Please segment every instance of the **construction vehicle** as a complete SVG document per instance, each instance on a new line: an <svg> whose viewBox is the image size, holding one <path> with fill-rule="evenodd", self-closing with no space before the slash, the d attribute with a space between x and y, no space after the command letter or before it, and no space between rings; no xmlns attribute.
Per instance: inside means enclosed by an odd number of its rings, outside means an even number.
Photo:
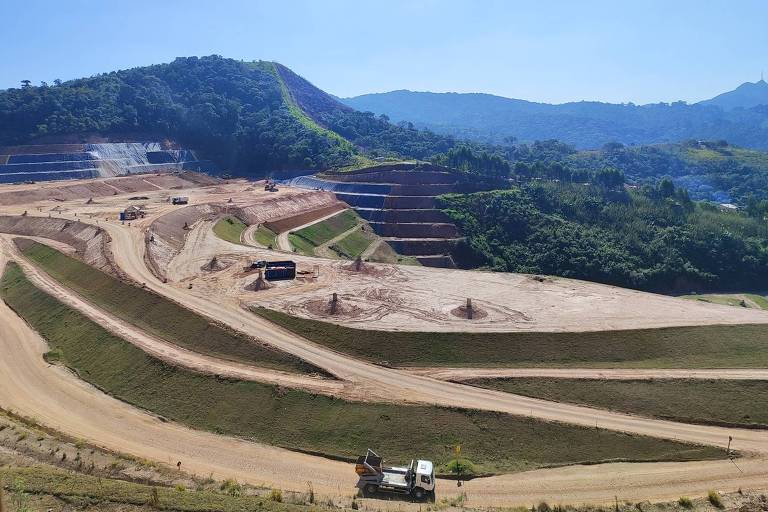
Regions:
<svg viewBox="0 0 768 512"><path fill-rule="evenodd" d="M435 492L435 483L434 466L431 461L423 460L414 460L406 467L387 467L383 465L383 458L379 456L372 450L368 449L366 455L358 457L355 470L359 477L356 487L361 490L363 497L369 497L379 493L395 493L409 495L415 500L420 501L430 500L434 502Z"/></svg>

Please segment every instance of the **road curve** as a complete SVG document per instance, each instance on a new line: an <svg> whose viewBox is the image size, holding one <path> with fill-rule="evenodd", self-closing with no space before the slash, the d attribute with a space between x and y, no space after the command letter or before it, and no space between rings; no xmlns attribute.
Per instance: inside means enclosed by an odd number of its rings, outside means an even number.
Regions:
<svg viewBox="0 0 768 512"><path fill-rule="evenodd" d="M172 465L181 460L186 471L202 476L212 475L216 478L232 478L257 485L264 484L288 490L304 491L309 481L319 495L352 495L355 478L351 465L224 436L195 431L171 422L166 422L106 395L82 381L64 368L46 364L41 356L47 349L46 343L4 304L0 304L0 405L74 437L88 440L101 447ZM622 463L563 467L473 480L458 489L452 481L438 481L438 493L442 498L465 491L470 506L530 505L543 501L559 503L610 503L616 496L629 500L670 500L682 495L705 494L709 489L732 490L739 488L762 489L768 486L768 465L765 460L737 460L738 468L728 461L639 464ZM397 508L408 508L408 504L397 502ZM0 253L0 270L4 263Z"/></svg>
<svg viewBox="0 0 768 512"><path fill-rule="evenodd" d="M468 368L428 367L412 368L401 368L404 372L446 381L461 382L478 379L531 378L591 379L608 380L643 380L684 379L709 380L768 380L768 369L758 368L674 369L613 369L591 368Z"/></svg>
<svg viewBox="0 0 768 512"><path fill-rule="evenodd" d="M26 276L37 286L69 306L77 310L101 326L153 356L170 364L200 372L249 381L255 381L298 388L329 395L346 396L345 389L351 387L339 381L269 369L227 360L194 352L150 335L100 308L95 306L30 263L17 251L9 236L0 236L1 248L22 267Z"/></svg>
<svg viewBox="0 0 768 512"><path fill-rule="evenodd" d="M0 360L0 404L72 435L88 439L99 445L155 460L166 461L182 460L189 470L204 475L213 472L216 477L233 477L253 483L266 483L289 489L303 490L309 480L319 492L346 494L355 477L348 465L225 437L193 431L171 423L162 423L152 416L104 395L61 368L49 366L42 361L45 343L4 305L0 303L0 349L4 355ZM538 501L607 503L617 495L624 499L670 499L683 494L703 494L709 489L734 490L740 487L761 489L768 486L768 465L763 459L736 460L741 471L728 461L650 464L613 464L559 468L474 480L463 487L472 505L532 504ZM726 443L722 437L731 432L736 434L736 448L764 453L768 450L764 433L682 425L527 399L512 407L521 397L445 383L395 370L364 364L345 369L348 359L289 334L286 344L297 343L296 349L316 359L341 359L330 367L366 385L366 377L378 385L385 385L394 393L428 394L421 399L453 404L473 400L492 410L513 409L526 415L531 404L531 415L545 418L559 409L556 420L590 425L607 419L631 422L616 430L643 430L651 427L662 437L692 437L701 442ZM133 253L122 251L121 241L130 243L134 235L127 230L122 233L113 232L120 266L132 273L122 261ZM245 320L240 327L248 331L261 330L261 324L247 312L234 309L236 319ZM208 307L216 303L169 287L177 291L187 304ZM440 481L438 491L443 497L457 490L451 483ZM282 337L281 331L268 324L273 330L258 331L260 335L275 334ZM589 417L568 418L571 411L587 413ZM151 273L146 283L162 287L151 279ZM143 239L138 233L139 247L143 247Z"/></svg>
<svg viewBox="0 0 768 512"><path fill-rule="evenodd" d="M196 291L161 283L155 279L143 263L144 239L141 231L109 222L100 224L112 237L112 248L117 264L131 277L164 295L203 315L216 319L326 370L340 379L354 383L358 390L377 396L384 392L388 397L410 402L495 411L585 426L599 426L606 429L722 447L727 446L729 435L733 436L735 449L756 453L768 453L768 432L764 431L684 424L611 412L567 404L557 403L447 382L367 363L310 342L255 315L220 297L214 298L198 295Z"/></svg>

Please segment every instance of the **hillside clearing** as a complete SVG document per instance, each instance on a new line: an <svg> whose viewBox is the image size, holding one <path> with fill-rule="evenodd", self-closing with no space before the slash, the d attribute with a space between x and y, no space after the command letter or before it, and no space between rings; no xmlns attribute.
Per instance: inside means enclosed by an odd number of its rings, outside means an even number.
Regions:
<svg viewBox="0 0 768 512"><path fill-rule="evenodd" d="M405 461L417 453L442 465L450 461L454 444L461 443L466 457L471 458L482 472L519 470L545 466L604 460L680 460L721 458L724 452L717 448L694 446L666 440L540 421L497 413L436 407L347 402L339 399L250 382L235 381L196 373L164 364L119 338L32 285L17 265L9 263L0 284L3 299L47 340L55 357L86 380L113 396L167 418L198 428L293 449L350 458L370 447L385 447L392 460ZM414 418L429 425L429 429L414 428Z"/></svg>
<svg viewBox="0 0 768 512"><path fill-rule="evenodd" d="M768 325L708 326L585 332L514 332L508 333L379 331L352 328L315 320L300 318L266 308L254 307L253 312L312 341L347 354L378 363L384 362L396 366L458 366L633 368L751 368L768 366Z"/></svg>
<svg viewBox="0 0 768 512"><path fill-rule="evenodd" d="M95 269L46 245L18 238L16 242L23 254L53 278L94 304L142 330L187 349L224 359L293 372L312 372L318 370L299 359L261 344L244 335L220 326L164 297L145 289L130 285Z"/></svg>
<svg viewBox="0 0 768 512"><path fill-rule="evenodd" d="M729 426L768 428L768 381L706 380L605 380L538 378L516 378L512 379L477 379L466 382L482 387L553 401L566 402L629 413L662 418L691 423L714 424Z"/></svg>

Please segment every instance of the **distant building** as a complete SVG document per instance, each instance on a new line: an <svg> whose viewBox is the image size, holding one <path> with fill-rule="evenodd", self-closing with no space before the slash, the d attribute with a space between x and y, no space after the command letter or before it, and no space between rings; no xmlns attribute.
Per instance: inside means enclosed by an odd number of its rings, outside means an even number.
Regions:
<svg viewBox="0 0 768 512"><path fill-rule="evenodd" d="M736 211L740 209L737 205L730 203L722 203L718 205L721 211Z"/></svg>

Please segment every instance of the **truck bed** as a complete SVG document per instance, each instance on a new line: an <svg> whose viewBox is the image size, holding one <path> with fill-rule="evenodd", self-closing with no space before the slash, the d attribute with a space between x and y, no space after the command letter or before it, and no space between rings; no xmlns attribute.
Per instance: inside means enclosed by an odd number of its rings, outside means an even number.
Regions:
<svg viewBox="0 0 768 512"><path fill-rule="evenodd" d="M382 485L390 485L388 486L407 488L408 484L405 479L406 473L405 471L401 472L398 471L384 470L381 482Z"/></svg>

